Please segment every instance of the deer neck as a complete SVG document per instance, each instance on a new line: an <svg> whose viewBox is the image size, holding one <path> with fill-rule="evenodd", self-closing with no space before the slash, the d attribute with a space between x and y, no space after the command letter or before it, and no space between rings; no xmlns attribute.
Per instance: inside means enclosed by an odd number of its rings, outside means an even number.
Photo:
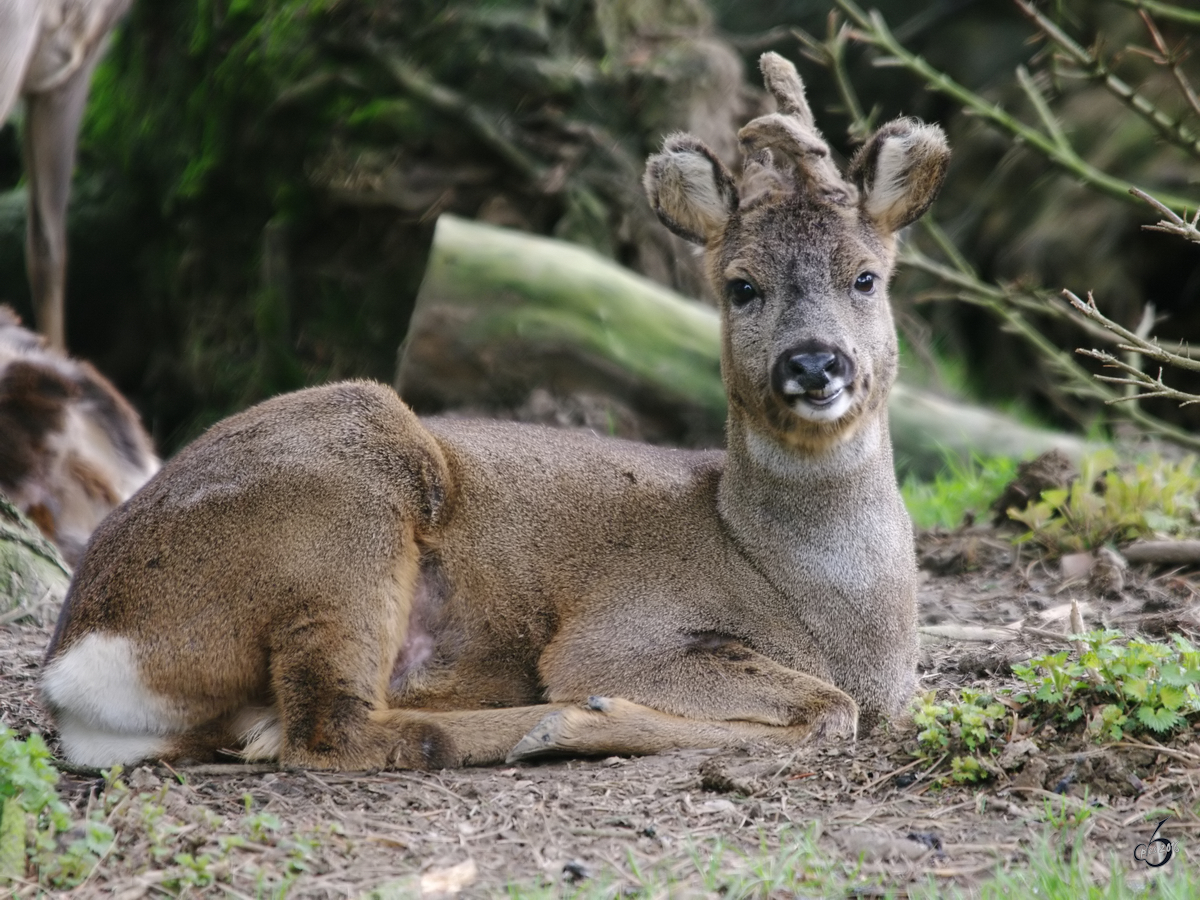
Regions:
<svg viewBox="0 0 1200 900"><path fill-rule="evenodd" d="M787 577L783 571L796 556L840 550L869 541L879 522L891 520L894 507L900 506L886 413L868 418L845 440L817 454L798 451L749 421L749 417L731 407L727 436L727 457L718 492L718 512L742 551L770 576Z"/></svg>

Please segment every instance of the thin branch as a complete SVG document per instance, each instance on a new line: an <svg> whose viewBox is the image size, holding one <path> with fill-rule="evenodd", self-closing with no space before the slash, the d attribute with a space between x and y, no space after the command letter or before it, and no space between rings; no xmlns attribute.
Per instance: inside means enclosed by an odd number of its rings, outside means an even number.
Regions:
<svg viewBox="0 0 1200 900"><path fill-rule="evenodd" d="M1177 6L1156 0L1116 0L1114 1L1133 9L1143 10L1165 20L1180 22L1185 24L1200 25L1200 11Z"/></svg>
<svg viewBox="0 0 1200 900"><path fill-rule="evenodd" d="M836 12L831 11L827 18L827 38L821 42L801 28L792 28L791 33L801 44L806 56L829 70L833 74L836 86L850 120L848 135L852 143L863 144L873 129L873 121L878 111L876 107L869 114L865 112L849 77L845 62L845 51L851 32L849 25L839 22Z"/></svg>
<svg viewBox="0 0 1200 900"><path fill-rule="evenodd" d="M1149 338L1157 322L1156 309L1154 303L1146 303L1143 308L1143 313L1135 332L1138 338L1144 340ZM1140 351L1135 348L1124 347L1126 353L1125 362L1131 367L1140 371L1143 364L1143 357ZM1134 386L1128 386L1125 394L1133 401L1135 391Z"/></svg>
<svg viewBox="0 0 1200 900"><path fill-rule="evenodd" d="M1151 17L1143 9L1138 12L1158 50L1159 54L1158 58L1151 57L1156 63L1169 68L1188 104L1195 115L1200 116L1200 98L1192 87L1190 81L1182 70L1181 62L1186 54L1181 54L1168 48L1165 40Z"/></svg>
<svg viewBox="0 0 1200 900"><path fill-rule="evenodd" d="M1158 200L1145 192L1137 188L1132 188L1130 193L1157 209L1165 218L1154 225L1144 225L1143 229L1163 232L1176 235L1196 243L1200 242L1200 208L1190 222L1177 214Z"/></svg>
<svg viewBox="0 0 1200 900"><path fill-rule="evenodd" d="M965 260L950 269L925 256L913 247L905 245L900 254L901 261L935 276L944 282L987 301L1006 304L1035 315L1049 315L1080 328L1096 340L1117 344L1120 339L1100 326L1076 314L1064 303L1047 303L1050 292L1044 289L1017 289L1004 285L996 285L980 280L968 266L964 270ZM940 245L937 234L943 231L928 215L921 223ZM942 240L949 240L943 233Z"/></svg>
<svg viewBox="0 0 1200 900"><path fill-rule="evenodd" d="M1106 376L1095 376L1074 360L1073 355L1059 348L1025 317L1025 312L1046 312L1084 326L1088 332L1114 343L1120 339L1086 318L1072 314L1057 302L1042 304L1040 310L1035 309L1031 298L1023 297L1017 292L984 282L971 275L932 260L907 244L900 252L900 262L935 276L958 289L955 294L957 300L987 309L1001 321L1004 330L1022 337L1044 360L1049 372L1060 379L1066 394L1111 405L1126 400L1117 391L1096 380ZM1123 415L1147 432L1156 433L1188 448L1200 450L1200 436L1154 417L1139 407L1123 408ZM1081 353L1087 357L1097 353L1116 360L1112 354L1097 350ZM1131 349L1119 344L1117 349Z"/></svg>
<svg viewBox="0 0 1200 900"><path fill-rule="evenodd" d="M1163 137L1194 155L1200 156L1200 137L1157 107L1154 103L1113 73L1102 60L1075 41L1027 0L1013 0L1023 13L1037 26L1040 31L1078 64L1092 80L1099 82L1111 93L1151 124Z"/></svg>
<svg viewBox="0 0 1200 900"><path fill-rule="evenodd" d="M958 288L956 297L959 301L986 308L999 318L1004 329L1025 339L1064 381L1063 390L1072 395L1103 401L1110 399L1112 393L1096 383L1090 373L1073 360L1071 355L1051 342L1025 318L1018 304L1013 303L1013 294L962 272L944 266L928 258L910 246L904 246L899 259L905 264L933 275Z"/></svg>
<svg viewBox="0 0 1200 900"><path fill-rule="evenodd" d="M932 215L926 215L921 220L922 226L945 256L961 274L981 284L974 268L957 247L942 227Z"/></svg>
<svg viewBox="0 0 1200 900"><path fill-rule="evenodd" d="M1024 65L1019 65L1016 70L1017 80L1030 102L1054 144L1061 151L1067 153L1073 153L1071 145L1049 105L1041 90L1036 84Z"/></svg>
<svg viewBox="0 0 1200 900"><path fill-rule="evenodd" d="M1098 360L1107 368L1114 368L1127 373L1129 377L1120 377L1101 375L1095 376L1098 381L1126 386L1127 390L1125 395L1106 401L1110 404L1131 403L1142 399L1161 398L1177 401L1181 407L1200 403L1200 396L1180 391L1165 384L1161 367L1156 378L1104 351L1080 348L1076 353ZM1137 388L1148 389L1138 392Z"/></svg>
<svg viewBox="0 0 1200 900"><path fill-rule="evenodd" d="M835 0L859 28L852 36L891 55L876 61L876 65L900 65L922 78L930 88L950 96L972 112L988 120L1040 152L1053 163L1102 192L1118 199L1127 200L1132 185L1097 168L1080 157L1073 148L1059 146L1053 138L1017 119L999 106L986 100L957 82L902 46L890 32L885 21L878 12L867 14L851 0ZM1159 199L1169 207L1183 209L1196 206L1196 201L1164 193Z"/></svg>
<svg viewBox="0 0 1200 900"><path fill-rule="evenodd" d="M1138 352L1158 362L1187 370L1200 372L1200 359L1166 350L1151 338L1147 339L1109 319L1099 311L1090 291L1086 303L1069 290L1064 290L1062 294L1078 312L1097 323L1123 340L1119 347L1124 350Z"/></svg>

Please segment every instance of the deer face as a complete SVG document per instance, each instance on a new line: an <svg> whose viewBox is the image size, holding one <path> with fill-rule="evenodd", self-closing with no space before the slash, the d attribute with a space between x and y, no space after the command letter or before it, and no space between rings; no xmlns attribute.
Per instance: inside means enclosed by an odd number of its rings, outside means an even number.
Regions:
<svg viewBox="0 0 1200 900"><path fill-rule="evenodd" d="M848 431L854 422L883 404L896 372L897 345L886 290L894 254L852 208L807 200L803 195L793 195L792 202L767 205L732 219L713 267L714 285L722 287L723 370L731 404L789 443L822 444Z"/></svg>
<svg viewBox="0 0 1200 900"><path fill-rule="evenodd" d="M882 127L861 150L844 178L830 159L828 147L815 128L794 66L770 52L761 59L766 82L781 111L752 121L738 133L744 153L743 174L738 181L702 143L687 135L673 135L649 162L644 185L660 219L675 232L706 247L710 280L722 306L723 336L722 367L732 415L746 417L784 443L816 451L845 439L867 415L882 411L897 368L897 343L886 291L895 258L895 233L927 210L944 177L949 152L940 128L900 119Z"/></svg>

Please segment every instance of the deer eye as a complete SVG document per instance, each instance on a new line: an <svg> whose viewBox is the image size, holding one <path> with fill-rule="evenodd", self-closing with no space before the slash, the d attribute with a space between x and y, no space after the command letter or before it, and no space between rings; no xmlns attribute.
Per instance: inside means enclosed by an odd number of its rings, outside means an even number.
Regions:
<svg viewBox="0 0 1200 900"><path fill-rule="evenodd" d="M749 282L743 279L733 279L727 283L726 292L731 304L735 307L740 308L747 305L759 296L757 289Z"/></svg>
<svg viewBox="0 0 1200 900"><path fill-rule="evenodd" d="M872 273L868 272L864 272L858 276L854 283L854 287L857 292L864 294L870 294L874 292L876 276Z"/></svg>

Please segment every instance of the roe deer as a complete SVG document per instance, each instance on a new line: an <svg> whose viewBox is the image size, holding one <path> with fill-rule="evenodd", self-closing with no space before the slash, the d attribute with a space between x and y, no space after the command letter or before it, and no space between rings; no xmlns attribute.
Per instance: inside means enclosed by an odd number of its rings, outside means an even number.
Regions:
<svg viewBox="0 0 1200 900"><path fill-rule="evenodd" d="M136 492L159 468L159 461L137 414L112 384L87 362L75 360L49 348L45 339L24 328L12 308L0 304L0 492L8 496L60 550L67 563L76 565L93 530L109 512Z"/></svg>
<svg viewBox="0 0 1200 900"><path fill-rule="evenodd" d="M202 759L224 750L292 765L349 769L484 764L545 754L633 754L764 741L785 745L843 735L903 707L914 685L917 650L913 540L893 471L885 404L897 368L897 343L885 288L895 259L895 232L926 211L943 179L949 153L940 129L908 120L891 121L871 138L842 178L817 130L793 65L767 53L761 67L780 112L753 120L739 133L746 160L740 181L696 138L676 134L648 164L645 188L663 223L706 248L711 283L722 297L723 375L729 397L728 452L685 452L511 423L416 418L389 388L365 382L342 383L277 397L219 423L165 466L161 473L98 529L74 580L47 656L42 695L57 721L64 753L74 763L104 765L147 758Z"/></svg>

